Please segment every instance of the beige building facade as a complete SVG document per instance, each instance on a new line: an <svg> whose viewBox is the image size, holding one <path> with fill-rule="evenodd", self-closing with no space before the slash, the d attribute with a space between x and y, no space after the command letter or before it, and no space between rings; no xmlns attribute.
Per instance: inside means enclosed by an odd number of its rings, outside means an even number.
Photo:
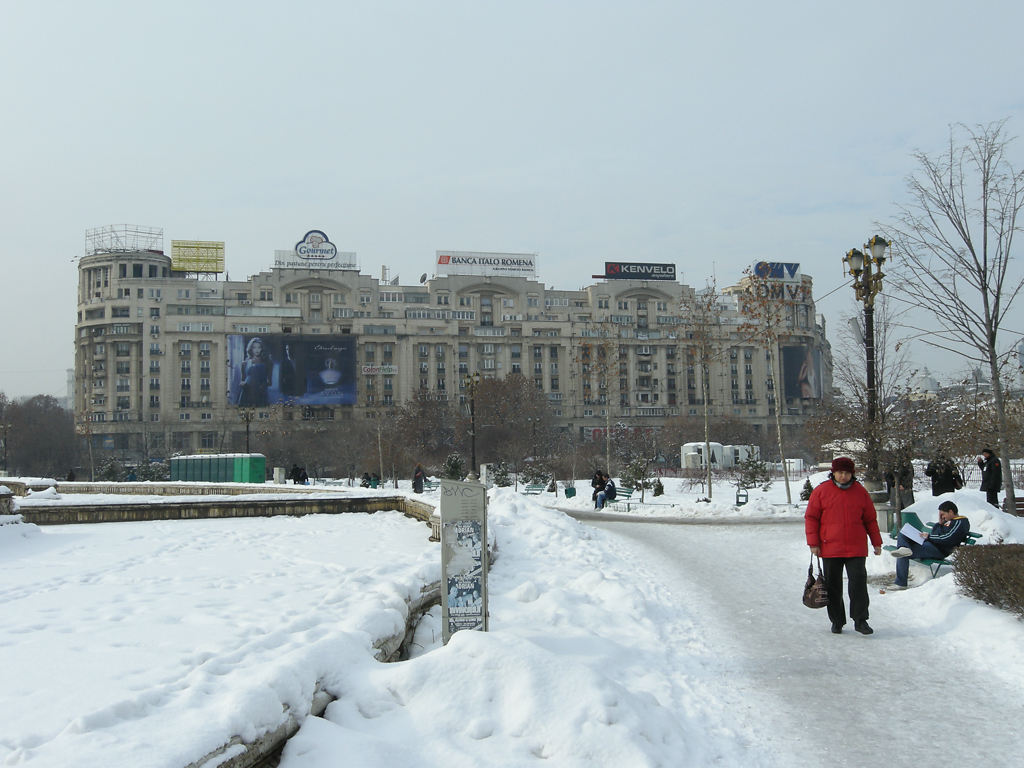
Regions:
<svg viewBox="0 0 1024 768"><path fill-rule="evenodd" d="M183 263L162 251L161 236L143 243L124 238L93 238L79 262L74 409L79 432L97 449L129 460L178 454L245 450L246 429L255 421L296 430L322 420L364 419L401 406L419 391L465 406L467 376L500 377L519 372L544 392L560 425L586 438L600 438L608 422L657 428L673 417L704 414L691 311L698 296L692 288L655 271L625 278L617 267L580 290L553 289L536 280L530 254L478 254L473 267L441 266L447 257L439 251L438 273L410 286L365 275L345 253L307 262L296 257L307 237L292 251L277 251L274 267L236 282L193 261ZM815 315L811 278L793 270L773 284L786 318L773 352L782 364L782 380L773 381L765 348L750 335L741 300L744 278L714 298L716 356L709 362L710 414L747 420L758 430L772 431L778 406L785 426L798 428L831 388L831 356L822 319ZM310 259L329 251L314 237Z"/></svg>

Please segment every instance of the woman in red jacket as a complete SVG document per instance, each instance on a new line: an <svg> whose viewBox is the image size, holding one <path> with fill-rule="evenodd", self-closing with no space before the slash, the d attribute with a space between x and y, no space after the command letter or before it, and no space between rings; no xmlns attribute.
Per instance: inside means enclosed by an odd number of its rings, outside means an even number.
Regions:
<svg viewBox="0 0 1024 768"><path fill-rule="evenodd" d="M854 477L855 467L853 460L846 456L833 460L830 478L816 487L811 494L805 514L806 540L812 554L822 558L824 578L829 597L828 614L832 624L831 631L839 635L846 621L846 612L842 592L842 584L844 567L849 582L850 614L856 631L866 635L874 632L867 622L869 602L866 571L867 539L870 538L876 556L881 554L882 541L876 517L876 510L868 492Z"/></svg>

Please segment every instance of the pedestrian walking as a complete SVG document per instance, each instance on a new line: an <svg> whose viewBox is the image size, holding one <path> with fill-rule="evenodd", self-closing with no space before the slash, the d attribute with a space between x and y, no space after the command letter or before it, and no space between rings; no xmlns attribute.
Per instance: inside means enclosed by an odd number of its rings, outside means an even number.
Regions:
<svg viewBox="0 0 1024 768"><path fill-rule="evenodd" d="M842 592L843 572L847 575L850 613L856 631L866 635L874 633L869 624L869 600L867 588L866 559L868 553L867 540L871 541L876 556L881 554L882 541L876 517L876 510L868 492L855 478L855 464L849 457L839 457L832 462L829 480L818 485L812 492L805 513L805 536L812 555L822 557L824 579L829 597L828 613L833 634L841 634L846 621L846 609Z"/></svg>

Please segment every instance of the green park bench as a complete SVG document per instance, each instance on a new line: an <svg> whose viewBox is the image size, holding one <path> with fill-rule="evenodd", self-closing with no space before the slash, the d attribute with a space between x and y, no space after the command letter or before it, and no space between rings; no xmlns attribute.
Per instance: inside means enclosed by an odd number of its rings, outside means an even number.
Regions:
<svg viewBox="0 0 1024 768"><path fill-rule="evenodd" d="M616 490L616 499L606 502L605 506L606 508L615 505L623 504L627 512L630 510L630 501L634 493L634 489L617 487Z"/></svg>
<svg viewBox="0 0 1024 768"><path fill-rule="evenodd" d="M953 561L949 559L923 558L910 558L913 560L928 566L933 578L937 576L940 568L944 566L953 567ZM908 523L919 530L926 533L930 531L934 523L924 524L916 513L903 511L901 516L904 524ZM982 534L971 531L961 546L972 545L976 543L982 538ZM883 548L889 552L897 549L896 545L888 545ZM890 539L897 539L898 531L894 530L890 532Z"/></svg>
<svg viewBox="0 0 1024 768"><path fill-rule="evenodd" d="M440 482L435 480L424 480L423 487L424 491L430 491L437 490L440 486Z"/></svg>
<svg viewBox="0 0 1024 768"><path fill-rule="evenodd" d="M548 486L547 484L529 484L524 487L522 492L528 495L538 495L546 490Z"/></svg>

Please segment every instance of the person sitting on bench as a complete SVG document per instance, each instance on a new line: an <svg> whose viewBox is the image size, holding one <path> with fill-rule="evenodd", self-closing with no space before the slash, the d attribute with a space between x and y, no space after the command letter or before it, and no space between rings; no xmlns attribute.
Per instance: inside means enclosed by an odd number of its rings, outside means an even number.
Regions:
<svg viewBox="0 0 1024 768"><path fill-rule="evenodd" d="M598 492L594 508L599 510L604 508L607 502L614 501L616 497L616 487L614 482L607 473L603 473L602 478L605 484L602 490Z"/></svg>
<svg viewBox="0 0 1024 768"><path fill-rule="evenodd" d="M924 533L925 542L918 542L901 533L897 537L898 548L891 551L891 555L897 558L895 582L891 589L906 589L909 571L909 559L931 559L942 560L948 557L967 537L970 531L970 523L967 517L959 515L957 505L952 501L942 501L939 508L940 521L933 526L930 533Z"/></svg>

